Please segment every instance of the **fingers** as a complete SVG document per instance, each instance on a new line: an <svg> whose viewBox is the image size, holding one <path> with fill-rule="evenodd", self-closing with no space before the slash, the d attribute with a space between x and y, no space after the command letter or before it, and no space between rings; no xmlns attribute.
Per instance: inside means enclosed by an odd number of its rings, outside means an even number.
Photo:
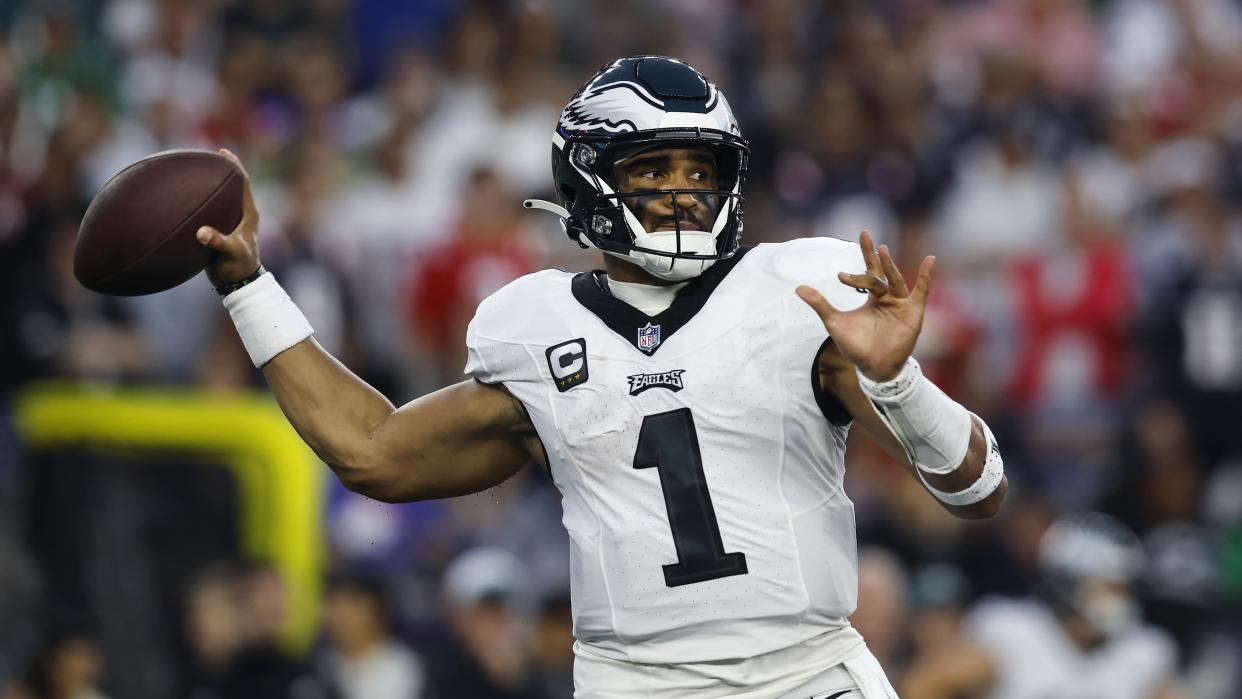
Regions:
<svg viewBox="0 0 1242 699"><path fill-rule="evenodd" d="M881 255L877 254L872 237L869 231L864 230L860 234L859 245L863 255L866 269L865 273L859 274L840 273L839 278L842 282L854 288L866 290L877 298L890 292L890 283L893 279L884 268ZM881 251L887 250L886 246L881 246ZM904 291L904 283L901 290Z"/></svg>
<svg viewBox="0 0 1242 699"><path fill-rule="evenodd" d="M867 230L861 232L859 243L863 254L867 272L877 276L880 274L880 262L875 249L871 235Z"/></svg>
<svg viewBox="0 0 1242 699"><path fill-rule="evenodd" d="M871 294L874 298L878 298L889 293L889 285L886 280L871 273L857 274L852 274L844 272L839 272L838 277L841 282L853 288L864 290Z"/></svg>
<svg viewBox="0 0 1242 699"><path fill-rule="evenodd" d="M882 245L879 250L879 257L882 269L885 277L888 281L889 293L896 297L903 298L909 295L908 288L904 279L901 273L895 264L887 245Z"/></svg>
<svg viewBox="0 0 1242 699"><path fill-rule="evenodd" d="M933 271L936 258L933 256L927 256L920 265L919 271L911 297L921 306L925 305L930 292Z"/></svg>
<svg viewBox="0 0 1242 699"><path fill-rule="evenodd" d="M818 290L806 285L800 285L795 290L796 294L816 312L826 326L838 312Z"/></svg>
<svg viewBox="0 0 1242 699"><path fill-rule="evenodd" d="M248 179L248 174L245 169L240 160L236 155L226 148L221 148L218 152L227 159L231 161L242 173L244 178Z"/></svg>
<svg viewBox="0 0 1242 699"><path fill-rule="evenodd" d="M219 153L234 164L242 174L243 178L243 223L250 222L257 222L258 214L252 195L250 187L248 174L238 157L229 150L225 148L220 148ZM243 227L239 224L239 229Z"/></svg>

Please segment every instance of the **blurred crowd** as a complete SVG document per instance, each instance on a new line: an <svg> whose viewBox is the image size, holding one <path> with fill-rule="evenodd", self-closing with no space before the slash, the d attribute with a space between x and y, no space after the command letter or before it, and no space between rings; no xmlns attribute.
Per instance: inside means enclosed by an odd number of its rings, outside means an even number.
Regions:
<svg viewBox="0 0 1242 699"><path fill-rule="evenodd" d="M213 394L263 386L203 277L159 295L126 299L95 296L72 278L77 223L95 191L125 165L165 148L230 148L246 163L258 201L263 260L313 322L318 341L397 404L462 377L464 327L479 301L514 277L549 265L584 270L600 263L564 237L554 219L521 211L521 197L550 195L549 143L558 112L580 83L612 58L637 53L671 54L695 65L727 93L753 150L745 197L747 244L823 235L852 239L867 228L909 268L929 252L938 256L931 308L916 354L938 384L995 426L1012 484L1002 515L980 524L954 520L866 440L851 440L847 491L856 505L861 551L859 628L896 683L912 696L1025 698L998 629L1034 626L1088 655L1113 635L1121 606L1138 611L1125 628L1143 631L1150 683L1090 696L1238 698L1242 681L1242 2L1231 0L153 0L30 0L0 4L0 696L69 699L141 696L141 686L186 697L569 697L568 549L554 487L537 468L479 496L401 506L380 505L331 485L322 635L308 652L291 654L273 640L282 616L280 575L257 561L210 561L187 584L181 609L183 657L160 678L136 683L83 619L57 620L24 531L28 469L11 423L13 398L36 380L69 379L116 386L177 384ZM1045 533L1059 518L1097 510L1134 538L1134 565L1075 569L1069 585L1105 580L1112 611L1080 628L1066 621L1076 605L1049 591Z"/></svg>

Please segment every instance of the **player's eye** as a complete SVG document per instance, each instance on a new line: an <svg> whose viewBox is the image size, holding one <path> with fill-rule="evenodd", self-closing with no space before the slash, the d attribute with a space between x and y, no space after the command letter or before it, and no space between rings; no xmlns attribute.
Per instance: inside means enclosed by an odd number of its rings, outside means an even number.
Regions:
<svg viewBox="0 0 1242 699"><path fill-rule="evenodd" d="M640 178L651 179L659 179L662 175L661 171L655 169L651 169L642 172L639 176Z"/></svg>

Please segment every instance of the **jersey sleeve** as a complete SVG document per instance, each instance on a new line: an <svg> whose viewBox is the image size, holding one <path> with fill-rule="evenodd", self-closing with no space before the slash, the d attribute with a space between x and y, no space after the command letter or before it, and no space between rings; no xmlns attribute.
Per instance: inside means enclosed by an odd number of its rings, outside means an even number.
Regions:
<svg viewBox="0 0 1242 699"><path fill-rule="evenodd" d="M507 367L511 362L505 361L506 352L501 343L492 338L480 335L478 328L480 317L476 314L468 326L466 336L467 354L465 374L483 383L496 383L503 382Z"/></svg>
<svg viewBox="0 0 1242 699"><path fill-rule="evenodd" d="M534 368L526 345L538 331L537 309L546 305L543 297L554 274L549 272L538 272L517 279L489 296L480 303L466 330L467 358L464 373L483 383L501 383L531 379Z"/></svg>
<svg viewBox="0 0 1242 699"><path fill-rule="evenodd" d="M498 317L502 310L494 308L494 296L484 300L468 325L466 335L467 356L465 374L483 383L502 383L516 378L526 353L522 346L504 337L504 326Z"/></svg>

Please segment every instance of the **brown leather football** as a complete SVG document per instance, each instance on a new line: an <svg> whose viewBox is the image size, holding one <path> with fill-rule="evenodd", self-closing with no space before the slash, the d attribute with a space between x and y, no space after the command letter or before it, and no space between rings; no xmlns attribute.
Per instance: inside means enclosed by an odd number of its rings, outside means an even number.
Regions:
<svg viewBox="0 0 1242 699"><path fill-rule="evenodd" d="M204 269L211 254L195 240L197 228L209 224L227 235L237 227L243 212L243 174L227 159L216 152L197 150L175 150L158 153L132 164L110 179L93 199L82 220L75 249L74 272L79 282L89 289L106 294L125 296L150 294L178 286Z"/></svg>

